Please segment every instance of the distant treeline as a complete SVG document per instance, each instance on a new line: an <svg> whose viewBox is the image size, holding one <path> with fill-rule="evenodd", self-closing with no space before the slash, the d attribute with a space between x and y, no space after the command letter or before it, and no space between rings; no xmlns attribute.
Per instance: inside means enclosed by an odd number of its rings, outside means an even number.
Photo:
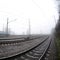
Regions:
<svg viewBox="0 0 60 60"><path fill-rule="evenodd" d="M55 35L56 37L60 37L60 16L57 24L56 23L55 31Z"/></svg>

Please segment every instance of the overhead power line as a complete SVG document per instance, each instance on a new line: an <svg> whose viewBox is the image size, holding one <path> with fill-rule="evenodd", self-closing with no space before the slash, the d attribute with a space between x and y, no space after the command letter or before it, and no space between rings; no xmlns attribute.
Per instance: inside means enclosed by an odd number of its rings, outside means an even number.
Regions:
<svg viewBox="0 0 60 60"><path fill-rule="evenodd" d="M39 9L40 7L40 11L42 12L42 15L47 15L43 12L45 11L33 0L32 1Z"/></svg>

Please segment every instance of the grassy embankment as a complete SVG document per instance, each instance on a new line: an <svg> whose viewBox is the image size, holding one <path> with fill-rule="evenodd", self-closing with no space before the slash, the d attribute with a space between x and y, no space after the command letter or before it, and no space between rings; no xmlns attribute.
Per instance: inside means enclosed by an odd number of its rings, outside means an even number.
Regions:
<svg viewBox="0 0 60 60"><path fill-rule="evenodd" d="M60 60L60 36L59 38L57 37L55 41L56 45L57 55L57 60Z"/></svg>

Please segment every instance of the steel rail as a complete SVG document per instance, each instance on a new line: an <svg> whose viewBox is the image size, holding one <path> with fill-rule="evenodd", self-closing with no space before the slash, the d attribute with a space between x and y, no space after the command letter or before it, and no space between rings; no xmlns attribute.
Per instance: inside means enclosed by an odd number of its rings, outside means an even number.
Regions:
<svg viewBox="0 0 60 60"><path fill-rule="evenodd" d="M8 37L2 38L0 38L0 42L2 39L3 41L6 40L6 41L9 40L20 39L25 39L29 37L27 35L27 37L17 37L13 38L9 37L8 39ZM28 38L30 38L30 39L33 38L39 38L41 36L37 37L32 36Z"/></svg>
<svg viewBox="0 0 60 60"><path fill-rule="evenodd" d="M33 46L30 48L22 51L22 52L15 54L12 55L7 57L0 58L1 59L5 59L16 56L29 51L37 47L46 41L49 37L46 37L45 39L38 44L34 46Z"/></svg>
<svg viewBox="0 0 60 60"><path fill-rule="evenodd" d="M40 38L42 37L36 37L34 38L28 38L30 39L26 38L15 38L7 40L6 39L4 40L0 40L0 46L2 44L6 44L17 43L23 42L36 39Z"/></svg>
<svg viewBox="0 0 60 60"><path fill-rule="evenodd" d="M49 48L51 43L51 38L47 47L39 59L39 60L43 60Z"/></svg>

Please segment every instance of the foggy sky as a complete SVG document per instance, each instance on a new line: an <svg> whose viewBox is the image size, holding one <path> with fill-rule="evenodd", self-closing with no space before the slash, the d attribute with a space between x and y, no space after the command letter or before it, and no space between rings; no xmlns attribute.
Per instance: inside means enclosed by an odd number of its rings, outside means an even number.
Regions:
<svg viewBox="0 0 60 60"><path fill-rule="evenodd" d="M44 33L42 34L47 34L51 33L51 31L55 26L58 20L58 11L57 2L54 0L0 0L0 31L5 30L6 26L7 17L9 20L9 22L15 19L16 19L16 21L9 23L9 28L11 31L16 33L17 34L27 34L29 29L29 19L30 19L31 33L35 34L39 34Z"/></svg>

